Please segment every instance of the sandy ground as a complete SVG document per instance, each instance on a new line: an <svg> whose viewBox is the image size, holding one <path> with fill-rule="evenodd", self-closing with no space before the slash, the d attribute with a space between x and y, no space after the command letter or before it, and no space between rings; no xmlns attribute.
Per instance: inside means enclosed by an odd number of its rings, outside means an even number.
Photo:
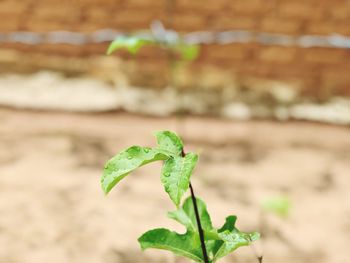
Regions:
<svg viewBox="0 0 350 263"><path fill-rule="evenodd" d="M188 262L161 251L140 252L136 238L147 230L161 226L183 231L176 223L166 218L166 211L174 209L159 183L159 173L160 163L145 167L131 175L105 198L100 188L99 180L104 162L118 151L132 144L154 145L153 130L175 129L179 122L172 118L151 118L119 113L99 114L82 114L31 112L0 109L0 263L58 263L167 262ZM220 226L228 214L235 214L239 216L238 226L245 231L260 230L263 234L263 241L257 247L263 250L266 263L296 262L349 263L350 225L350 128L306 123L277 123L265 121L237 122L205 118L189 117L181 123L181 130L188 149L200 152L200 162L193 179L193 184L198 195L207 202L214 224ZM264 198L283 194L288 196L294 205L287 220L261 212L261 202ZM256 262L250 248L242 248L222 262Z"/></svg>

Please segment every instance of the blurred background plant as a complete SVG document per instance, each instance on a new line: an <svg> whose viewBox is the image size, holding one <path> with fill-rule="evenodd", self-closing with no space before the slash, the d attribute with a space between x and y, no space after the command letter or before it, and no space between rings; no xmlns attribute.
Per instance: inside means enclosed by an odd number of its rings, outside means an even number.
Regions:
<svg viewBox="0 0 350 263"><path fill-rule="evenodd" d="M350 124L348 60L349 53L348 4L345 0L338 3L324 1L315 8L311 0L306 3L302 2L268 1L251 0L246 4L224 0L219 3L209 3L166 0L154 4L149 1L125 0L105 1L98 4L93 1L76 1L67 7L56 1L51 3L27 1L18 3L12 0L5 0L0 3L1 14L6 18L0 29L0 67L7 77L1 79L2 87L11 86L13 93L0 88L0 104L25 108L44 108L100 111L120 109L153 115L165 115L177 112L223 116L236 119L262 118L271 117L279 120L302 119L342 124ZM119 41L131 34L135 38L127 38L133 46L128 50L134 52L146 43L159 43L144 48L135 59L123 51L117 58L107 58L102 56L109 42L120 36ZM168 66L176 60L181 65L181 56L176 58L166 50L161 50L164 45L181 51L182 58L198 57L195 63L180 67ZM75 86L89 86L89 93L82 89L66 90L60 85L62 81L58 74L75 78ZM31 86L23 89L21 84L29 81L23 76L14 77L11 73L30 73ZM85 78L99 80L99 92L94 92L96 85L86 85ZM54 90L40 90L42 80L56 86ZM31 88L44 95L36 98L31 97ZM81 101L81 93L85 93L86 103ZM159 102L159 96L165 103Z"/></svg>
<svg viewBox="0 0 350 263"><path fill-rule="evenodd" d="M271 197L264 200L263 200L262 204L262 208L267 212L270 212L275 214L283 218L287 218L289 215L291 207L291 202L288 198L284 196L279 196L281 197Z"/></svg>

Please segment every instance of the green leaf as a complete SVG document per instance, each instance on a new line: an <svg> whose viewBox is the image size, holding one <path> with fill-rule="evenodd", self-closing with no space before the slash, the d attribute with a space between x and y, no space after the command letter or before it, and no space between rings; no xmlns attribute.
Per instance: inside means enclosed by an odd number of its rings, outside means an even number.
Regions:
<svg viewBox="0 0 350 263"><path fill-rule="evenodd" d="M198 159L198 155L193 153L189 153L182 157L171 157L165 161L162 171L161 178L161 182L163 183L165 191L168 193L171 199L177 207L180 205L181 199L185 192L188 190L191 176Z"/></svg>
<svg viewBox="0 0 350 263"><path fill-rule="evenodd" d="M170 212L168 213L168 217L173 219L184 225L188 231L197 232L198 228L194 210L193 202L191 197L188 197L184 202L182 207L179 208L175 211ZM201 218L201 223L203 230L207 231L209 232L213 230L213 228L209 213L208 214L206 206L204 202L198 198L196 198L197 202L197 206L200 218Z"/></svg>
<svg viewBox="0 0 350 263"><path fill-rule="evenodd" d="M149 248L162 249L170 251L177 255L186 257L197 262L204 262L203 259L199 237L192 232L188 232L184 234L179 234L162 228L160 229L155 229L147 232L142 235L138 240L143 250Z"/></svg>
<svg viewBox="0 0 350 263"><path fill-rule="evenodd" d="M169 157L155 149L152 149L148 147L133 146L121 152L117 155L108 161L105 166L101 181L102 188L106 194L121 180L134 170L139 167L151 162L168 159Z"/></svg>
<svg viewBox="0 0 350 263"><path fill-rule="evenodd" d="M164 150L176 156L180 156L182 152L183 148L183 143L181 139L176 133L169 131L160 131L155 133L156 138L157 140L158 148L162 150Z"/></svg>
<svg viewBox="0 0 350 263"><path fill-rule="evenodd" d="M284 196L279 196L281 197L276 197L265 199L262 204L263 209L267 211L271 212L281 217L282 217L286 218L289 215L291 207L291 202L289 198Z"/></svg>
<svg viewBox="0 0 350 263"><path fill-rule="evenodd" d="M126 49L129 53L134 54L136 54L139 50L141 48L146 45L154 44L154 40L150 39L143 38L136 36L121 36L117 38L110 44L110 45L107 51L108 56L109 55L116 51L120 49Z"/></svg>
<svg viewBox="0 0 350 263"><path fill-rule="evenodd" d="M237 218L236 216L230 216L226 218L226 221L222 228L218 229L218 235L221 240L215 241L210 248L210 253L213 257L213 262L217 261L218 259L223 257L229 254L238 248L242 246L247 246L251 244L251 242L258 240L260 237L259 233L253 232L255 233L245 233L238 230L235 225Z"/></svg>
<svg viewBox="0 0 350 263"><path fill-rule="evenodd" d="M181 54L182 59L191 61L192 60L196 59L198 57L200 49L198 45L187 44L185 43L180 43L182 44L178 44L175 49Z"/></svg>
<svg viewBox="0 0 350 263"><path fill-rule="evenodd" d="M151 36L129 35L130 36L120 36L115 39L109 46L107 50L107 54L109 55L118 50L123 49L127 50L130 54L135 54L143 47L149 45L156 45L172 51L176 52L180 54L182 59L190 61L195 59L199 56L200 48L198 45L185 43L182 39L175 42L169 43L164 43L156 39Z"/></svg>
<svg viewBox="0 0 350 263"><path fill-rule="evenodd" d="M180 138L174 133L166 131L156 133L157 138L158 148L153 149L148 147L133 146L124 150L107 162L101 180L102 189L107 193L121 180L137 168L149 163L160 160L165 161L162 170L161 180L164 185L166 191L178 208L184 193L188 190L191 175L199 157L193 153L189 153L183 156L183 144ZM192 202L192 198L188 197L180 208L175 211L169 213L168 216L182 224L186 227L186 234L180 234L164 229L156 229L147 232L139 238L142 249L153 248L164 249L199 262L204 262L194 206ZM209 263L214 262L220 258L225 256L239 247L248 245L259 238L259 233L246 233L239 231L235 226L237 217L233 216L227 217L224 225L218 230L212 227L212 223L204 202L197 198L196 201L202 227L204 232L205 244L209 257Z"/></svg>
<svg viewBox="0 0 350 263"><path fill-rule="evenodd" d="M201 247L195 214L191 197L188 197L184 202L181 208L179 208L175 211L167 213L169 217L177 221L185 226L187 230L185 234L180 234L164 229L156 229L147 232L139 238L142 249L152 248L163 249L171 251L178 255L187 257L198 262L204 262ZM232 252L240 247L249 245L254 241L260 238L258 233L245 233L238 230L235 226L237 218L236 216L228 216L224 225L219 229L213 228L211 221L204 202L197 198L196 199L197 205L199 212L202 227L204 231L205 243L209 258L209 262L214 262Z"/></svg>

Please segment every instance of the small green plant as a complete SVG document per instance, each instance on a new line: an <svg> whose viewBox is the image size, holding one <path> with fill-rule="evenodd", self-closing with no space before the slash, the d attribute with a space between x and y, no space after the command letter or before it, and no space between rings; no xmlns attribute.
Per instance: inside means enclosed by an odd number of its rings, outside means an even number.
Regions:
<svg viewBox="0 0 350 263"><path fill-rule="evenodd" d="M232 215L227 217L224 225L220 228L214 228L204 202L195 196L190 180L192 174L198 160L198 155L194 153L185 153L182 140L175 133L168 131L160 131L155 134L157 142L157 147L152 148L148 147L134 146L128 148L122 151L106 163L101 181L102 188L105 193L109 193L116 184L136 169L151 162L162 161L163 165L161 172L161 181L167 194L175 205L177 209L168 213L168 217L175 220L186 227L186 231L183 235L164 228L153 229L143 234L138 240L143 250L150 248L162 249L170 251L177 255L186 257L197 262L212 263L225 256L242 246L250 245L254 241L259 239L259 233L244 233L237 229L236 224L237 217ZM183 197L189 188L192 195L182 202Z"/></svg>
<svg viewBox="0 0 350 263"><path fill-rule="evenodd" d="M262 207L265 211L270 212L282 218L286 218L289 216L292 204L289 198L285 196L275 196L277 197L272 197L265 199L262 203Z"/></svg>
<svg viewBox="0 0 350 263"><path fill-rule="evenodd" d="M107 53L109 55L116 51L121 50L126 50L130 53L134 55L138 53L141 48L145 46L157 46L165 49L174 53L180 54L181 58L184 60L191 61L198 57L200 49L198 45L185 43L182 39L176 38L170 41L168 40L162 40L152 36L134 35L128 36L121 36L117 38L110 44L108 48Z"/></svg>

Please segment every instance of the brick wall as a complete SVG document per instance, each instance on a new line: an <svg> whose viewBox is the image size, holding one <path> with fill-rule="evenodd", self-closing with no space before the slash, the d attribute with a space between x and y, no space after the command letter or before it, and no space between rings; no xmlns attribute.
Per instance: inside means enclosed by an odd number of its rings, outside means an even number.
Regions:
<svg viewBox="0 0 350 263"><path fill-rule="evenodd" d="M308 34L317 35L341 34L350 37L350 2L346 0L203 0L20 0L0 0L0 32L8 32L17 30L43 32L55 30L68 30L82 32L89 32L103 28L112 28L125 31L148 28L151 21L158 18L167 26L182 32L187 32L201 30L217 30L238 29L285 34L295 36ZM298 81L306 94L319 95L320 93L350 95L350 49L314 48L271 46L252 43L246 44L204 45L196 66L206 65L213 66L240 76L251 76L260 78L281 80L289 82ZM19 51L52 55L73 56L81 57L104 53L107 44L79 46L42 44L34 46L15 44L0 44L0 48L15 49ZM138 56L137 60L141 68L148 65L158 65L163 68L166 57L163 52L145 50ZM154 66L152 71L156 72L158 67ZM123 58L127 57L122 53Z"/></svg>

